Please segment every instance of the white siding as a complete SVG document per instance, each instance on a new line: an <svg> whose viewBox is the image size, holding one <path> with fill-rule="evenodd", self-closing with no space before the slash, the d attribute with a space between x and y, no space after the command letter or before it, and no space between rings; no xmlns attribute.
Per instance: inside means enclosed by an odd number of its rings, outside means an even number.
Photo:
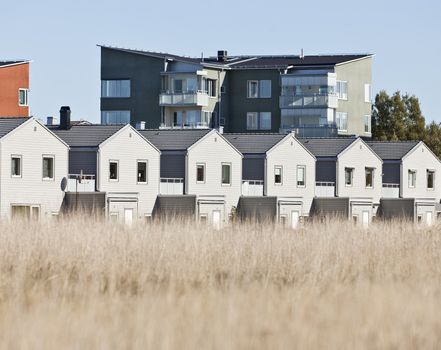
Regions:
<svg viewBox="0 0 441 350"><path fill-rule="evenodd" d="M242 170L242 157L221 135L216 132L212 132L188 149L187 158L186 184L187 194L211 196L224 196L225 200L225 215L226 219L230 213L233 206L237 206L239 198L241 194ZM221 171L222 163L231 163L231 185L221 185ZM197 183L196 178L196 163L205 163L205 183Z"/></svg>
<svg viewBox="0 0 441 350"><path fill-rule="evenodd" d="M103 192L112 193L138 193L138 201L137 214L140 219L152 213L159 190L160 153L131 127L125 127L122 130L100 145L98 157L98 190ZM148 160L147 179L147 184L137 184L137 160ZM109 181L109 164L110 160L117 160L119 164L119 169L118 181Z"/></svg>
<svg viewBox="0 0 441 350"><path fill-rule="evenodd" d="M9 216L11 212L11 205L15 204L24 205L36 205L40 207L40 218L49 217L54 213L58 213L62 204L64 193L61 186L63 179L67 177L68 169L68 147L34 119L26 122L0 140L1 164L0 177L0 210L1 216ZM54 157L54 180L47 181L42 179L42 161L43 155L49 155ZM22 176L18 178L11 177L11 155L22 155Z"/></svg>
<svg viewBox="0 0 441 350"><path fill-rule="evenodd" d="M338 156L337 165L337 197L364 198L372 198L373 203L379 203L382 190L382 162L370 148L360 139L359 139L354 142L344 151ZM375 169L374 173L373 188L366 188L365 183L365 169L366 167ZM353 186L345 186L345 167L354 168L353 179Z"/></svg>
<svg viewBox="0 0 441 350"><path fill-rule="evenodd" d="M435 198L438 203L441 196L441 165L439 161L427 147L424 143L420 143L406 156L402 159L401 176L401 180L402 198ZM434 190L427 190L426 175L427 170L435 170L435 186ZM416 170L416 188L409 188L408 183L408 170Z"/></svg>
<svg viewBox="0 0 441 350"><path fill-rule="evenodd" d="M292 136L285 138L274 148L267 152L266 169L266 196L289 197L302 197L303 204L302 209L302 215L309 215L310 210L315 190L315 158ZM297 166L306 166L306 182L305 187L297 187ZM274 181L274 170L275 166L283 166L282 185L276 185Z"/></svg>

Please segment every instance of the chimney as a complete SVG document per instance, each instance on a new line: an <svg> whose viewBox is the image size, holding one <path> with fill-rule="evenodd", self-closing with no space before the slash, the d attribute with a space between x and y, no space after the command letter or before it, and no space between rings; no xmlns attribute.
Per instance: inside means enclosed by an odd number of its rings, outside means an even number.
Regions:
<svg viewBox="0 0 441 350"><path fill-rule="evenodd" d="M146 122L144 121L140 121L136 123L136 129L139 130L145 130L145 126Z"/></svg>
<svg viewBox="0 0 441 350"><path fill-rule="evenodd" d="M302 48L301 50L300 59L304 59L304 49Z"/></svg>
<svg viewBox="0 0 441 350"><path fill-rule="evenodd" d="M217 54L217 61L220 62L225 62L227 59L227 51L225 50L219 50Z"/></svg>
<svg viewBox="0 0 441 350"><path fill-rule="evenodd" d="M62 106L60 110L60 129L66 130L70 129L71 125L70 124L71 111L69 106Z"/></svg>
<svg viewBox="0 0 441 350"><path fill-rule="evenodd" d="M54 119L53 116L47 116L47 120L46 125L48 126L52 126L53 124Z"/></svg>

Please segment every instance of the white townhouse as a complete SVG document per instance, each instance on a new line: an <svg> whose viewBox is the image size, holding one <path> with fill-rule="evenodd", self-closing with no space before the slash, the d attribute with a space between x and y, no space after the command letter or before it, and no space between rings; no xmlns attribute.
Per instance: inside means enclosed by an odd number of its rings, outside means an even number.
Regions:
<svg viewBox="0 0 441 350"><path fill-rule="evenodd" d="M135 219L144 220L149 220L153 213L159 191L160 159L160 151L130 125L69 125L61 115L61 125L51 129L70 146L69 161L69 171L67 191L73 201L79 191L82 195L103 195L106 215L112 220L131 224ZM84 196L85 200L90 197Z"/></svg>
<svg viewBox="0 0 441 350"><path fill-rule="evenodd" d="M309 216L315 190L315 157L302 143L297 140L293 133L285 134L255 133L257 134L223 134L244 156L243 169L241 209L245 210L244 216L256 215L276 218L287 226L296 228L301 218Z"/></svg>
<svg viewBox="0 0 441 350"><path fill-rule="evenodd" d="M314 211L322 214L343 215L366 226L370 223L379 206L382 190L382 159L360 138L305 138L300 141L314 154L317 160L316 167L316 197L314 205Z"/></svg>
<svg viewBox="0 0 441 350"><path fill-rule="evenodd" d="M201 220L206 221L219 228L224 222L228 222L238 203L241 192L242 162L242 154L221 134L215 130L187 130L140 130L143 136L152 142L161 152L161 191L159 201L160 210L166 208L169 212L180 213L184 212L196 215Z"/></svg>
<svg viewBox="0 0 441 350"><path fill-rule="evenodd" d="M64 195L63 188L68 171L68 158L69 146L62 140L37 120L33 118L0 118L0 211L1 217L12 217L21 216L36 220L48 218L58 215L62 206Z"/></svg>
<svg viewBox="0 0 441 350"><path fill-rule="evenodd" d="M431 225L435 217L441 198L441 162L424 142L420 141L405 141L401 142L391 141L372 141L367 143L383 159L382 204L382 214L387 217L398 211L406 212L409 218L418 222L424 222ZM408 199L412 199L411 203Z"/></svg>

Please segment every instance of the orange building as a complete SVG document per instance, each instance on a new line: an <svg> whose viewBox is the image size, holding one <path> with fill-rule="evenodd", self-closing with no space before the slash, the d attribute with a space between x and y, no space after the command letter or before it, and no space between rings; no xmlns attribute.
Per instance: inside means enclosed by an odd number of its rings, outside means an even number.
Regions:
<svg viewBox="0 0 441 350"><path fill-rule="evenodd" d="M24 60L17 61L0 61L0 117L29 117L29 105L28 101L29 95L29 67L30 61Z"/></svg>

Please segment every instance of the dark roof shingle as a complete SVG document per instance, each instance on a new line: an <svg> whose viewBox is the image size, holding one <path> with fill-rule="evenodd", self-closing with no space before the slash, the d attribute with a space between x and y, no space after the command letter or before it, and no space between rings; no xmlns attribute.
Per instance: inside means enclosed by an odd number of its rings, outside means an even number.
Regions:
<svg viewBox="0 0 441 350"><path fill-rule="evenodd" d="M3 60L5 61L0 61L0 68L4 66L14 65L26 63L30 63L29 62L28 60Z"/></svg>
<svg viewBox="0 0 441 350"><path fill-rule="evenodd" d="M265 153L284 138L288 134L272 133L257 133L253 134L235 133L226 133L222 135L242 154L263 154Z"/></svg>
<svg viewBox="0 0 441 350"><path fill-rule="evenodd" d="M19 126L28 120L30 119L26 117L8 117L6 118L0 118L0 138L4 137L6 135Z"/></svg>
<svg viewBox="0 0 441 350"><path fill-rule="evenodd" d="M340 138L299 138L299 140L316 158L323 157L336 157L357 139L354 137L342 137Z"/></svg>
<svg viewBox="0 0 441 350"><path fill-rule="evenodd" d="M192 145L211 131L210 129L194 129L168 130L148 129L146 130L138 130L141 134L157 148L161 151L186 150Z"/></svg>
<svg viewBox="0 0 441 350"><path fill-rule="evenodd" d="M368 141L367 143L380 158L384 160L400 160L417 145L420 141Z"/></svg>
<svg viewBox="0 0 441 350"><path fill-rule="evenodd" d="M67 130L60 129L59 126L51 127L47 127L71 147L97 147L103 142L126 125L101 125L97 124L95 125L77 125L71 126L71 128Z"/></svg>

